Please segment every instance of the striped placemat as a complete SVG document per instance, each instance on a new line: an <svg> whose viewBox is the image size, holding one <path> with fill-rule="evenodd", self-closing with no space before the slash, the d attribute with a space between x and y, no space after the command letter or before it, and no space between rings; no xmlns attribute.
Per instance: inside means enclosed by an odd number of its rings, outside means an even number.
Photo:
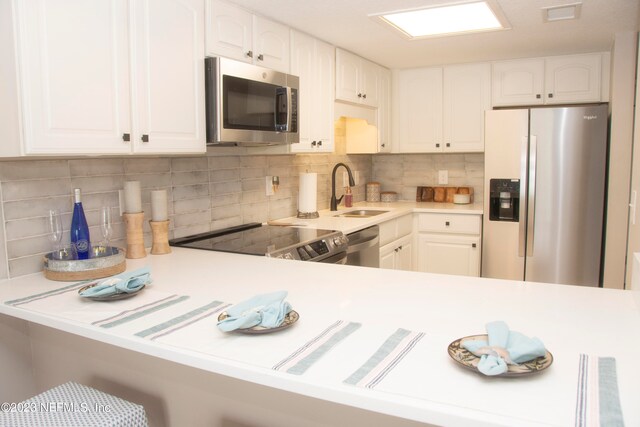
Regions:
<svg viewBox="0 0 640 427"><path fill-rule="evenodd" d="M332 324L315 337L308 341L272 367L272 369L298 375L302 375L315 363L324 355L339 343L361 327L360 323L339 320Z"/></svg>
<svg viewBox="0 0 640 427"><path fill-rule="evenodd" d="M423 332L414 332L404 329L399 328L392 334L385 341L366 362L344 381L344 383L367 388L373 388L381 382L404 358L425 335Z"/></svg>
<svg viewBox="0 0 640 427"><path fill-rule="evenodd" d="M173 294L153 290L149 285L129 298L109 301L95 301L78 295L79 290L92 281L83 281L47 291L4 302L7 305L87 323L104 328L112 328L144 317L175 305L189 299L189 296Z"/></svg>
<svg viewBox="0 0 640 427"><path fill-rule="evenodd" d="M5 301L6 305L14 306L18 306L49 298L56 296L65 294L69 292L76 291L76 292L82 287L91 282L89 281L84 281L82 282L76 283L44 292L13 300Z"/></svg>
<svg viewBox="0 0 640 427"><path fill-rule="evenodd" d="M597 357L581 354L579 361L579 370L575 418L575 426L579 427L594 426L605 426L610 427L624 426L622 411L619 396L615 358L609 357Z"/></svg>
<svg viewBox="0 0 640 427"><path fill-rule="evenodd" d="M154 326L135 333L135 335L146 339L153 340L170 335L191 325L223 311L232 305L215 300L207 304Z"/></svg>

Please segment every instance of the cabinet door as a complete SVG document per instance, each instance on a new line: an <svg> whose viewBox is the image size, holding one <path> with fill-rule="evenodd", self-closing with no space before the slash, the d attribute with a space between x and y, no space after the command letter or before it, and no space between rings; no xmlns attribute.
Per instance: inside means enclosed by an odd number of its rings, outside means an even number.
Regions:
<svg viewBox="0 0 640 427"><path fill-rule="evenodd" d="M128 13L126 2L119 0L96 2L73 0L52 3L47 0L15 2L18 30L18 54L20 59L22 79L20 90L22 96L24 149L26 154L65 154L130 153L130 144L123 141L123 133L131 133L130 114L129 83Z"/></svg>
<svg viewBox="0 0 640 427"><path fill-rule="evenodd" d="M360 58L354 55L340 49L336 49L336 99L350 102L359 103L362 98L360 76Z"/></svg>
<svg viewBox="0 0 640 427"><path fill-rule="evenodd" d="M208 0L207 5L207 18L206 51L208 56L222 56L249 63L251 63L253 54L252 49L252 14L240 8L225 2L214 0Z"/></svg>
<svg viewBox="0 0 640 427"><path fill-rule="evenodd" d="M442 152L442 103L443 99L442 84L442 67L432 68L405 70L398 72L398 102L399 151L408 153L415 152Z"/></svg>
<svg viewBox="0 0 640 427"><path fill-rule="evenodd" d="M396 258L397 248L393 245L388 245L381 248L380 251L380 256L379 267L386 269L396 269Z"/></svg>
<svg viewBox="0 0 640 427"><path fill-rule="evenodd" d="M141 153L202 153L206 151L204 101L204 3L200 0L146 0L135 2L134 32L135 70L136 91L133 98L135 129L133 133L134 151Z"/></svg>
<svg viewBox="0 0 640 427"><path fill-rule="evenodd" d="M334 152L334 100L335 78L335 47L316 39L315 44L315 64L314 93L315 97L312 101L314 107L312 110L315 114L312 118L312 141L316 140L316 150L320 152Z"/></svg>
<svg viewBox="0 0 640 427"><path fill-rule="evenodd" d="M300 129L300 143L291 145L291 152L332 152L334 147L333 140L334 127L333 106L334 102L333 95L335 76L335 54L334 47L297 31L291 31L291 73L300 77L300 97L299 101Z"/></svg>
<svg viewBox="0 0 640 427"><path fill-rule="evenodd" d="M378 152L392 152L391 135L391 74L390 70L384 68L380 68L378 98L378 123Z"/></svg>
<svg viewBox="0 0 640 427"><path fill-rule="evenodd" d="M362 93L361 103L373 107L377 107L379 102L379 96L378 92L379 88L379 67L374 63L361 59L361 84L359 89Z"/></svg>
<svg viewBox="0 0 640 427"><path fill-rule="evenodd" d="M276 22L254 15L253 39L254 57L254 64L287 73L290 73L290 51L289 28Z"/></svg>
<svg viewBox="0 0 640 427"><path fill-rule="evenodd" d="M291 31L291 74L295 75L299 77L299 98L298 102L299 108L298 114L300 119L299 136L299 143L291 145L291 152L308 152L315 148L311 146L312 138L311 131L314 114L314 88L315 84L314 80L315 48L314 39L308 35L295 31Z"/></svg>
<svg viewBox="0 0 640 427"><path fill-rule="evenodd" d="M412 236L406 236L403 238L398 240L398 252L396 252L396 256L395 269L400 270L413 271L412 258Z"/></svg>
<svg viewBox="0 0 640 427"><path fill-rule="evenodd" d="M418 252L417 257L418 263L417 267L418 271L434 273L475 276L479 276L480 270L480 241L479 237L441 234L419 234L418 239Z"/></svg>
<svg viewBox="0 0 640 427"><path fill-rule="evenodd" d="M444 67L444 75L443 126L445 151L452 152L482 152L484 148L484 111L490 109L490 64L476 64Z"/></svg>
<svg viewBox="0 0 640 427"><path fill-rule="evenodd" d="M545 103L550 104L592 102L600 102L601 92L601 65L602 59L600 54L553 57L546 59L545 86L546 97Z"/></svg>
<svg viewBox="0 0 640 427"><path fill-rule="evenodd" d="M492 102L493 106L536 105L544 103L544 59L527 59L525 60L507 61L494 63L492 70Z"/></svg>

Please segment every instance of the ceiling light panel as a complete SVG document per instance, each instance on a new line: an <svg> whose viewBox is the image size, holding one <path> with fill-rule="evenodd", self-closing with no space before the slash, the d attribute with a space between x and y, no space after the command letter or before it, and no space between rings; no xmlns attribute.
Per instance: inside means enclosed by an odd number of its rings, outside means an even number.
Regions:
<svg viewBox="0 0 640 427"><path fill-rule="evenodd" d="M486 1L473 2L443 5L421 9L385 13L372 16L390 25L397 30L402 32L404 36L411 39L415 38L434 37L471 32L498 30L504 29L507 27L498 16Z"/></svg>

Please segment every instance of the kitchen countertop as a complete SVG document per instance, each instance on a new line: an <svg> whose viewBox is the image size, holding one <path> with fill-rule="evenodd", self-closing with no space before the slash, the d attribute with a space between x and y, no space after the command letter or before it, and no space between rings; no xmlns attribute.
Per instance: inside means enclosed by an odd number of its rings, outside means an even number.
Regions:
<svg viewBox="0 0 640 427"><path fill-rule="evenodd" d="M48 281L40 273L0 282L0 313L136 352L248 382L371 411L437 425L573 425L580 354L616 357L622 412L627 426L640 424L640 364L636 361L640 352L640 341L634 338L640 329L640 312L631 292L605 289L463 277L282 260L173 247L173 253L127 261L127 270L150 266L154 282L137 297L117 302L121 304L165 294L188 296L184 301L139 319L109 328L91 324L90 319L102 310L118 310L116 302L104 303L80 301L75 290L56 296L54 302L13 306L4 302L69 286L68 283ZM505 320L513 330L541 338L555 359L549 370L527 378L511 379L487 378L456 365L447 354L447 345L457 338L482 333L487 321ZM206 319L173 338L152 340L134 334L166 321L179 312L215 300L232 304L254 295L281 289L289 290L288 300L300 315L299 322L287 330L261 337L221 333L215 326L215 316ZM358 368L397 327L426 334L388 376L373 389L344 384L344 380ZM360 328L316 362L308 371L299 376L271 368L293 349L337 320L360 323Z"/></svg>
<svg viewBox="0 0 640 427"><path fill-rule="evenodd" d="M388 203L378 202L363 202L355 203L350 209L340 205L337 211L323 210L319 211L319 218L313 219L302 219L294 217L279 219L273 222L278 222L303 226L320 229L339 230L346 234L350 233L411 213L433 213L479 215L483 215L483 207L481 203L465 204L401 201ZM342 213L357 209L388 210L386 213L365 218L341 217L336 216Z"/></svg>

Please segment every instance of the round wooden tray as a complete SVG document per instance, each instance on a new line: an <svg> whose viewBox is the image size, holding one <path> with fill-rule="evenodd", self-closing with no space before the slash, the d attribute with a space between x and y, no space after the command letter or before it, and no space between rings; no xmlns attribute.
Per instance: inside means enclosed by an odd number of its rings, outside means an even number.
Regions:
<svg viewBox="0 0 640 427"><path fill-rule="evenodd" d="M87 260L67 259L57 259L53 253L46 254L43 261L44 265L43 271L46 278L51 280L60 281L73 281L97 279L111 276L125 271L126 267L125 252L123 249L115 247L102 247L98 246L93 248L93 257ZM67 253L63 251L60 253Z"/></svg>

